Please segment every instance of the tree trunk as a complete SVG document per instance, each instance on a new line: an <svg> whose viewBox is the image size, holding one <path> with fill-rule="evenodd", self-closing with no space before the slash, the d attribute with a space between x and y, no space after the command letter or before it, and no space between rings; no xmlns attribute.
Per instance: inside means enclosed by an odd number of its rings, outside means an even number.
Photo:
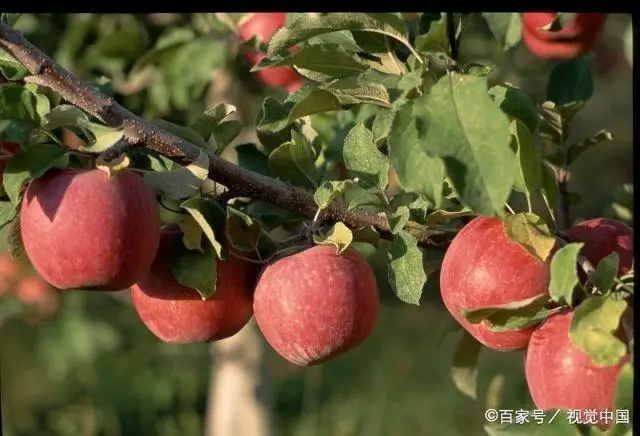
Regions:
<svg viewBox="0 0 640 436"><path fill-rule="evenodd" d="M264 345L253 319L239 333L232 337L212 344L212 362L205 432L205 436L269 436L273 435L270 411L271 405L266 363L264 357Z"/></svg>

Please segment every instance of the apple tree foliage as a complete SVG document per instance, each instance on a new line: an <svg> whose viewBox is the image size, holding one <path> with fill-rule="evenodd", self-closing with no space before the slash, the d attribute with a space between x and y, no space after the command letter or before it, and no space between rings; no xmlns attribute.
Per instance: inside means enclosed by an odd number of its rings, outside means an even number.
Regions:
<svg viewBox="0 0 640 436"><path fill-rule="evenodd" d="M234 20L227 14L197 14L194 25L173 28L158 37L153 47L146 47L140 26L131 18L81 53L70 43L54 55L63 68L84 55L82 76L93 76L91 86L106 96L119 88L124 106L147 108L141 115L152 124L200 148L199 158L182 165L153 150L137 147L113 162L103 162L100 154L123 141L123 128L107 124L45 86L25 79L30 70L5 51L0 52L0 71L6 80L0 86L0 139L19 143L22 149L9 159L3 178L0 220L15 255L21 255L20 238L15 223L26 184L53 168L97 166L135 168L159 197L164 222L178 224L184 233L184 249L172 257L173 274L181 284L197 289L204 299L216 292L212 258L228 256L226 243L245 256L267 261L287 249L270 235L283 229L294 235L310 235L316 244L333 244L341 251L355 241L377 245L381 238L390 240L386 273L390 288L403 303L419 305L436 277L445 245L423 235L430 229L446 230L452 235L475 215L503 217L507 234L533 255L546 260L563 225L560 215L563 202L577 201L559 187L557 174L570 171L573 164L589 148L603 146L613 137L609 131L572 132L572 121L588 103L594 91L591 57L587 55L554 63L543 101L536 101L518 86L494 79L494 65L471 60L461 64L458 54L468 24L483 19L505 52L520 43L522 33L519 13L454 14L423 13L413 22L396 13L293 14L264 47L267 55L252 71L289 65L306 79L304 87L293 94L276 91L263 99L256 122L258 142L236 143L242 128L235 106L225 103L190 113L187 119L171 122L161 118L170 108L193 109L191 102L201 99L212 70L229 56L228 47L240 52L262 44L255 40L233 44ZM600 364L619 361L627 347L613 334L629 304L621 295L633 293L634 271L617 279L617 255L602 259L586 284L580 284L577 268L581 244L569 243L552 255L549 294L544 301L525 301L466 314L471 321L489 320L504 330L534 324L552 312L551 303L574 307L577 315L570 334L574 343ZM234 143L238 167L304 190L317 205L314 215L305 217L289 208L241 195L222 195L215 175L208 170L212 156L219 157ZM452 363L453 382L468 396L476 398L477 360L482 347L464 335ZM594 428L586 430L560 420L543 427L532 425L486 426L489 435L531 435L551 431L556 435L605 434ZM326 220L324 213L333 206L380 219L357 224ZM620 376L616 407L629 409L633 374L628 364ZM610 213L629 218L632 186L622 187ZM74 16L74 33L88 32L90 16ZM76 134L80 143L71 149L62 139L63 128ZM630 435L630 426L615 427L613 435ZM3 14L4 25L13 25L16 14ZM160 78L149 80L158 66L165 72ZM515 197L525 207L516 210L509 204ZM199 59L184 69L184 60ZM143 95L135 90L145 82Z"/></svg>

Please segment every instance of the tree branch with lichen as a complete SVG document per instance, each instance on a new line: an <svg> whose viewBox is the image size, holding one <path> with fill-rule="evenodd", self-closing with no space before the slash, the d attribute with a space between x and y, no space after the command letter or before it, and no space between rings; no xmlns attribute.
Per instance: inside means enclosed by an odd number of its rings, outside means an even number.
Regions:
<svg viewBox="0 0 640 436"><path fill-rule="evenodd" d="M103 159L110 160L132 147L145 146L181 164L187 164L196 160L203 149L146 121L122 106L114 98L103 95L59 65L51 58L24 38L20 32L0 22L0 47L8 52L27 68L30 73L23 81L37 84L55 91L70 103L100 120L108 126L123 129L123 141L103 153ZM310 218L315 216L318 208L311 193L286 183L248 170L223 159L214 153L207 152L209 159L209 177L238 195L268 202ZM324 221L341 221L351 228L374 227L382 237L391 237L389 224L383 214L355 209L349 210L343 205L335 203L329 206L319 217ZM456 230L441 226L426 226L410 222L406 230L416 238L420 246L427 248L446 249Z"/></svg>

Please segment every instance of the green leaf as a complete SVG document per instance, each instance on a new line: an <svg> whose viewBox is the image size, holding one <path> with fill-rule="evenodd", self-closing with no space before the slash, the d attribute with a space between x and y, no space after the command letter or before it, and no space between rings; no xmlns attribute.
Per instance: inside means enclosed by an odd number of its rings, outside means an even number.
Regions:
<svg viewBox="0 0 640 436"><path fill-rule="evenodd" d="M436 210L429 214L424 217L425 224L434 224L466 216L474 216L473 212L467 207L462 205L458 205L453 209L444 209Z"/></svg>
<svg viewBox="0 0 640 436"><path fill-rule="evenodd" d="M548 295L539 295L522 300L511 302L503 305L487 307L471 310L467 310L463 312L463 316L472 324L477 324L487 319L494 318L497 320L504 319L513 316L523 317L524 316L534 316L548 301Z"/></svg>
<svg viewBox="0 0 640 436"><path fill-rule="evenodd" d="M328 13L326 14L309 14L300 18L289 25L280 29L274 33L269 42L268 55L280 52L313 37L333 32L346 30L378 33L395 39L404 45L417 57L418 55L406 38L406 25L400 20L391 20L388 14L342 13Z"/></svg>
<svg viewBox="0 0 640 436"><path fill-rule="evenodd" d="M547 87L547 99L553 102L558 106L580 101L586 101L590 99L594 92L593 67L593 60L592 56L582 56L561 61L552 69Z"/></svg>
<svg viewBox="0 0 640 436"><path fill-rule="evenodd" d="M207 178L209 169L209 159L207 155L204 151L200 151L198 159L190 164L176 170L161 172L146 172L144 175L145 182L155 191L166 196L167 198L179 200L188 198L199 192L202 185Z"/></svg>
<svg viewBox="0 0 640 436"><path fill-rule="evenodd" d="M268 157L265 153L258 149L256 145L251 143L238 145L235 149L237 156L238 165L243 168L268 176L271 175L268 164Z"/></svg>
<svg viewBox="0 0 640 436"><path fill-rule="evenodd" d="M218 154L222 154L227 147L238 137L242 130L242 124L236 120L229 120L221 123L217 126L213 134L209 139L209 143L211 144Z"/></svg>
<svg viewBox="0 0 640 436"><path fill-rule="evenodd" d="M371 129L374 137L374 142L378 144L389 136L394 118L395 118L395 112L392 110L388 110L382 109L376 113Z"/></svg>
<svg viewBox="0 0 640 436"><path fill-rule="evenodd" d="M41 177L49 170L53 168L66 168L69 164L69 154L59 146L51 144L39 144L17 151L7 163L3 176L3 187L9 198L14 205L20 204L22 187L30 180Z"/></svg>
<svg viewBox="0 0 640 436"><path fill-rule="evenodd" d="M515 118L511 123L510 127L511 135L511 146L515 153L519 165L514 186L515 190L522 192L529 197L542 188L542 160L534 144L532 134L523 122Z"/></svg>
<svg viewBox="0 0 640 436"><path fill-rule="evenodd" d="M280 54L275 54L268 58L263 58L251 71L255 71L284 65L300 67L312 71L324 74L328 77L340 77L359 74L369 69L368 65L360 60L356 53L347 51L341 46L337 44L326 44L322 45L309 45L291 54L284 55Z"/></svg>
<svg viewBox="0 0 640 436"><path fill-rule="evenodd" d="M485 425L484 428L488 436L545 436L549 435L558 436L580 436L581 434L576 425L570 423L567 417L567 411L560 411L549 409L551 410L545 410L543 415L539 415L542 419L539 421L528 412L526 422L517 422L513 414L509 414L514 418L513 423L494 425Z"/></svg>
<svg viewBox="0 0 640 436"><path fill-rule="evenodd" d="M5 226L9 224L17 217L18 211L17 205L10 201L0 201L0 230L4 229Z"/></svg>
<svg viewBox="0 0 640 436"><path fill-rule="evenodd" d="M314 235L313 240L316 244L323 245L334 245L337 250L337 254L341 254L349 247L353 240L353 235L350 229L342 222L337 222L324 234Z"/></svg>
<svg viewBox="0 0 640 436"><path fill-rule="evenodd" d="M37 129L37 126L22 121L14 120L0 120L0 139L11 141L21 144L26 144L31 142L31 133Z"/></svg>
<svg viewBox="0 0 640 436"><path fill-rule="evenodd" d="M527 94L520 88L508 83L494 86L489 89L489 94L504 113L523 122L532 133L536 131L539 123L539 117L538 110L535 104Z"/></svg>
<svg viewBox="0 0 640 436"><path fill-rule="evenodd" d="M333 44L338 45L347 50L354 52L359 52L363 50L356 42L351 31L338 31L331 33L324 34L313 37L307 40L305 44L314 45Z"/></svg>
<svg viewBox="0 0 640 436"><path fill-rule="evenodd" d="M397 208L396 212L387 212L386 217L389 224L390 230L392 234L396 234L402 230L407 224L410 218L410 211L408 207L403 205Z"/></svg>
<svg viewBox="0 0 640 436"><path fill-rule="evenodd" d="M192 250L204 251L202 244L203 229L193 216L187 216L176 214L180 218L176 220L179 227L182 232L182 241L187 249Z"/></svg>
<svg viewBox="0 0 640 436"><path fill-rule="evenodd" d="M615 404L615 410L620 411L628 411L628 423L620 422L615 424L608 435L613 436L631 436L631 433L626 433L631 431L633 420L633 408L634 403L633 399L634 381L634 375L633 364L629 362L624 365L621 370L616 383Z"/></svg>
<svg viewBox="0 0 640 436"><path fill-rule="evenodd" d="M50 131L63 126L71 126L80 125L82 122L89 123L89 117L84 111L74 106L66 104L62 104L53 108L50 112L45 115L42 120L42 127Z"/></svg>
<svg viewBox="0 0 640 436"><path fill-rule="evenodd" d="M315 188L316 184L320 177L319 172L315 165L316 157L313 147L305 141L288 141L283 144L270 153L268 160L269 169L283 179L299 185Z"/></svg>
<svg viewBox="0 0 640 436"><path fill-rule="evenodd" d="M532 213L520 213L508 216L504 220L505 230L510 239L518 243L532 255L542 262L545 262L550 254L556 242L547 225L540 217Z"/></svg>
<svg viewBox="0 0 640 436"><path fill-rule="evenodd" d="M572 321L570 336L573 344L590 357L594 365L601 367L616 365L627 353L627 348L623 341L616 337L615 333L620 324L620 320L628 305L627 300L618 300L604 296L591 296L576 307Z"/></svg>
<svg viewBox="0 0 640 436"><path fill-rule="evenodd" d="M207 139L212 135L220 123L225 119L236 112L236 107L230 104L222 103L208 109L194 120L190 125L190 129L198 133L202 139Z"/></svg>
<svg viewBox="0 0 640 436"><path fill-rule="evenodd" d="M348 186L356 183L352 180L342 180L340 181L324 181L314 193L314 199L319 209L326 209L335 200L344 194Z"/></svg>
<svg viewBox="0 0 640 436"><path fill-rule="evenodd" d="M397 113L393 121L388 139L389 151L391 162L398 176L399 182L405 190L417 193L431 205L438 208L441 203L445 169L444 164L441 158L425 150L422 144L424 140L419 129L415 113L423 110L424 99L419 99L414 103L410 103L401 108Z"/></svg>
<svg viewBox="0 0 640 436"><path fill-rule="evenodd" d="M233 247L240 251L249 252L255 252L258 246L261 234L261 227L259 222L252 217L231 206L227 206L227 217L225 230L227 238Z"/></svg>
<svg viewBox="0 0 640 436"><path fill-rule="evenodd" d="M577 271L577 260L579 252L583 247L585 243L569 243L555 252L552 258L550 266L550 279L549 292L553 301L558 302L564 301L570 305L573 303L573 294L575 289L579 282Z"/></svg>
<svg viewBox="0 0 640 436"><path fill-rule="evenodd" d="M516 158L510 147L509 119L495 105L487 93L486 80L480 77L450 73L439 80L420 103L416 99L416 104L423 104L425 115L418 118L418 129L424 131L422 146L425 151L436 154L444 160L446 172L463 203L477 213L490 216L504 216L503 206L508 198L515 178Z"/></svg>
<svg viewBox="0 0 640 436"><path fill-rule="evenodd" d="M504 51L506 51L516 46L522 38L522 21L519 13L515 12L509 13L482 13L494 37Z"/></svg>
<svg viewBox="0 0 640 436"><path fill-rule="evenodd" d="M458 390L468 397L475 400L477 396L477 379L478 373L477 368L479 357L483 347L484 346L466 331L464 330L455 352L451 368L451 376L454 384Z"/></svg>
<svg viewBox="0 0 640 436"><path fill-rule="evenodd" d="M194 289L201 297L203 301L213 296L216 290L217 280L217 260L215 252L210 249L204 252L192 250L188 250L184 245L181 239L178 239L173 247L171 255L171 272L176 281L183 286Z"/></svg>
<svg viewBox="0 0 640 436"><path fill-rule="evenodd" d="M4 76L7 80L12 81L16 81L20 80L29 75L29 70L25 67L12 56L5 51L0 49L0 75Z"/></svg>
<svg viewBox="0 0 640 436"><path fill-rule="evenodd" d="M120 128L114 128L91 122L84 122L81 118L78 123L93 137L89 145L85 146L81 146L77 148L80 151L84 151L94 153L100 153L104 151L119 142L124 136L124 130Z"/></svg>
<svg viewBox="0 0 640 436"><path fill-rule="evenodd" d="M577 143L573 144L568 147L568 155L567 162L570 164L574 162L580 155L594 146L599 144L605 141L610 141L614 139L613 134L606 130L601 130L593 135Z"/></svg>
<svg viewBox="0 0 640 436"><path fill-rule="evenodd" d="M167 121L161 119L157 119L152 121L152 125L153 124L170 133L205 150L209 149L209 144L205 140L198 132L191 128L183 126Z"/></svg>
<svg viewBox="0 0 640 436"><path fill-rule="evenodd" d="M372 188L366 189L357 184L349 184L347 187L343 195L347 209L350 210L355 208L364 209L370 208L374 211L379 212L386 209L386 203L381 195L381 191L377 188Z"/></svg>
<svg viewBox="0 0 640 436"><path fill-rule="evenodd" d="M378 150L373 140L373 135L371 131L367 129L363 123L359 123L351 129L347 135L344 142L343 155L345 165L350 174L358 178L358 183L365 188L375 188L384 189L388 182L388 175L390 166L387 157Z"/></svg>
<svg viewBox="0 0 640 436"><path fill-rule="evenodd" d="M200 198L190 198L180 204L180 207L188 212L201 228L203 233L214 249L218 257L222 259L224 258L223 250L215 235L221 232L224 224L225 217L223 212L213 201Z"/></svg>
<svg viewBox="0 0 640 436"><path fill-rule="evenodd" d="M22 121L29 124L38 125L40 120L37 109L38 100L36 95L24 86L17 84L7 83L0 85L0 117L5 120L11 120Z"/></svg>
<svg viewBox="0 0 640 436"><path fill-rule="evenodd" d="M589 280L595 287L604 292L608 291L614 286L616 277L617 277L619 266L619 256L617 252L612 252L600 261L596 267L595 271L589 276Z"/></svg>
<svg viewBox="0 0 640 436"><path fill-rule="evenodd" d="M434 20L429 23L429 27L427 31L416 38L415 43L416 50L420 52L439 52L449 54L450 50L449 40L447 32L447 15L441 12L439 20Z"/></svg>
<svg viewBox="0 0 640 436"><path fill-rule="evenodd" d="M323 88L334 94L338 99L342 105L346 105L367 103L384 107L391 108L390 97L387 89L383 84L374 83L362 84L357 77L344 77L337 80Z"/></svg>
<svg viewBox="0 0 640 436"><path fill-rule="evenodd" d="M549 298L546 296L544 297L529 306L520 310L506 311L498 311L486 318L491 325L490 330L494 332L499 332L520 330L538 325L557 311L554 309L550 309L538 306L548 303Z"/></svg>
<svg viewBox="0 0 640 436"><path fill-rule="evenodd" d="M568 128L570 123L575 115L585 106L584 102L571 103L566 106L558 106L554 103L550 101L546 101L541 105L540 110L541 119L540 128L540 134L541 138L550 141L554 144L563 145L567 141L569 133ZM551 162L556 164L559 162Z"/></svg>
<svg viewBox="0 0 640 436"><path fill-rule="evenodd" d="M388 255L389 263L387 272L389 282L393 291L400 300L408 304L419 305L421 300L424 286L427 280L427 276L424 270L423 259L423 252L418 248L416 238L402 229L394 236L389 248Z"/></svg>

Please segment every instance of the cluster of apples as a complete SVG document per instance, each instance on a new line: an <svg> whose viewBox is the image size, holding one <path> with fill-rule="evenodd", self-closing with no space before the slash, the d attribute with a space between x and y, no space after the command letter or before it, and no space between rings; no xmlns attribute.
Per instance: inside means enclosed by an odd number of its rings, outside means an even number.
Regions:
<svg viewBox="0 0 640 436"><path fill-rule="evenodd" d="M622 367L628 360L628 356L615 365L604 367L595 366L589 356L576 347L569 336L574 311L569 307L547 317L541 324L519 330L494 331L488 320L473 324L463 315L467 311L502 306L548 294L551 255L544 263L507 236L503 222L497 218L477 217L467 224L455 237L446 253L442 264L440 280L441 294L447 309L462 327L486 347L498 351L508 352L526 349L525 370L529 390L536 405L539 409L613 410L616 381ZM582 253L594 266L613 251L619 255L619 275L628 272L633 264L633 230L624 224L611 219L597 218L578 223L566 232L571 241L585 243Z"/></svg>
<svg viewBox="0 0 640 436"><path fill-rule="evenodd" d="M173 243L182 243L180 228L162 225L155 196L137 173L125 169L110 175L99 169L56 169L31 182L25 191L20 210L19 223L25 252L36 270L49 283L62 290L115 291L129 288L135 309L148 329L162 341L175 344L211 342L233 336L255 315L256 322L267 340L279 354L292 363L303 366L324 362L357 346L369 336L377 320L379 305L378 290L373 271L367 262L352 248L339 255L334 247L322 245L314 246L266 265L260 272L254 263L231 255L224 261L216 259L217 287L213 297L204 300L196 290L181 285L171 273L170 259Z"/></svg>
<svg viewBox="0 0 640 436"><path fill-rule="evenodd" d="M238 24L240 40L247 41L256 36L263 42L268 43L274 33L285 24L287 13L249 13ZM271 88L283 88L292 93L300 89L303 84L303 78L294 70L290 67L280 66L254 72L255 76L264 86ZM265 53L259 52L245 53L245 57L252 66L255 65L265 57Z"/></svg>
<svg viewBox="0 0 640 436"><path fill-rule="evenodd" d="M589 52L600 35L608 14L604 13L576 13L572 21L556 30L553 26L558 16L558 12L530 12L522 14L523 28L523 39L530 52L539 57L550 59L567 59L579 56Z"/></svg>

